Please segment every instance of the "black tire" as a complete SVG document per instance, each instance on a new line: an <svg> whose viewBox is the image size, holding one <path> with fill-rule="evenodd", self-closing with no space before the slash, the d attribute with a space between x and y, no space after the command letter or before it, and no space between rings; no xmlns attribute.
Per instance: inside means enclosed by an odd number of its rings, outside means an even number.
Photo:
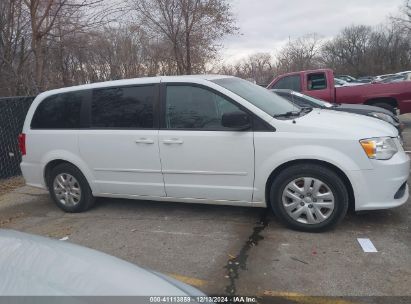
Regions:
<svg viewBox="0 0 411 304"><path fill-rule="evenodd" d="M81 212L85 211L89 209L94 205L95 199L92 194L89 184L84 176L78 168L68 163L64 163L54 167L51 171L47 182L50 195L58 207L66 212L75 213ZM53 184L55 179L59 174L69 174L74 177L77 181L80 188L81 192L80 200L73 206L69 206L64 204L58 199L54 190Z"/></svg>
<svg viewBox="0 0 411 304"><path fill-rule="evenodd" d="M296 230L308 232L320 232L330 229L340 222L347 213L349 197L345 184L339 176L332 170L324 166L313 164L300 164L298 165L294 165L285 169L278 174L272 183L270 191L270 204L276 216L287 226ZM326 183L334 196L334 208L327 219L322 222L313 224L302 223L294 219L289 215L288 215L282 202L282 194L288 184L294 180L304 177L309 177L314 178Z"/></svg>
<svg viewBox="0 0 411 304"><path fill-rule="evenodd" d="M380 103L376 103L372 105L378 107L379 107L387 110L391 112L395 115L397 115L396 110L393 106L387 103L381 102Z"/></svg>

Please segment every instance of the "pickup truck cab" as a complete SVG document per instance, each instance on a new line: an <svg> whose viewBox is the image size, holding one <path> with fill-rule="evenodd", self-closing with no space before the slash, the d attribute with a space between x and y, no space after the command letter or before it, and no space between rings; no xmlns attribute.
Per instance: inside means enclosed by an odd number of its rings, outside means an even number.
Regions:
<svg viewBox="0 0 411 304"><path fill-rule="evenodd" d="M398 110L402 114L411 112L411 82L407 81L391 83L375 83L352 86L347 86L335 87L334 82L334 72L330 69L319 69L317 70L312 70L289 73L277 76L267 87L269 89L288 89L303 93L307 95L333 103L363 104L376 106L384 108L394 113Z"/></svg>
<svg viewBox="0 0 411 304"><path fill-rule="evenodd" d="M396 207L406 202L408 197L409 158L401 146L396 129L390 124L370 117L322 109L298 108L287 100L261 87L239 78L220 75L200 75L132 79L90 84L44 92L37 96L29 109L20 138L22 157L21 169L27 184L48 189L57 206L67 212L82 212L92 207L95 197L104 197L259 207L271 206L280 220L292 228L307 231L319 231L332 227L343 218L349 205L358 210L382 209Z"/></svg>

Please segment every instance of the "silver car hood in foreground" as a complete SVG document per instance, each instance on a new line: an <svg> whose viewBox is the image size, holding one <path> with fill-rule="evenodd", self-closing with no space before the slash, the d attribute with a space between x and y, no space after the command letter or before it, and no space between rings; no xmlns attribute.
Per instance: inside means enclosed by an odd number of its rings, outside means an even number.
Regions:
<svg viewBox="0 0 411 304"><path fill-rule="evenodd" d="M122 260L100 252L66 242L28 234L11 230L0 229L0 296L10 295L27 296L33 295L50 296L144 296L168 296L205 295L199 290L161 274L154 273Z"/></svg>

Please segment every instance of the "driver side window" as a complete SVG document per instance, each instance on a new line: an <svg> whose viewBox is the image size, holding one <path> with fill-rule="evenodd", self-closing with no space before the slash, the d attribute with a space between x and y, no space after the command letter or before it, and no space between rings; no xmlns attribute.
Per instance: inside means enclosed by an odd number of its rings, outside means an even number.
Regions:
<svg viewBox="0 0 411 304"><path fill-rule="evenodd" d="M186 85L167 85L166 102L166 107L165 116L167 129L186 129L209 130L226 130L227 128L222 126L222 117L224 113L242 111L239 107L235 105L223 97L215 93L204 88Z"/></svg>

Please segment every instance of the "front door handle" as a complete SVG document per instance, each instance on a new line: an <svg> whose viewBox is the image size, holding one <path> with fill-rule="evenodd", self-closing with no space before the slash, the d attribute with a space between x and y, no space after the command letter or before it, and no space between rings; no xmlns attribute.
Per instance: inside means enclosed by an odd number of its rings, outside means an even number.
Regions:
<svg viewBox="0 0 411 304"><path fill-rule="evenodd" d="M172 139L167 139L161 141L165 144L183 144L183 140L176 138L170 138Z"/></svg>
<svg viewBox="0 0 411 304"><path fill-rule="evenodd" d="M150 144L154 144L154 141L151 139L145 138L141 138L136 140L135 139L135 143L139 143Z"/></svg>

